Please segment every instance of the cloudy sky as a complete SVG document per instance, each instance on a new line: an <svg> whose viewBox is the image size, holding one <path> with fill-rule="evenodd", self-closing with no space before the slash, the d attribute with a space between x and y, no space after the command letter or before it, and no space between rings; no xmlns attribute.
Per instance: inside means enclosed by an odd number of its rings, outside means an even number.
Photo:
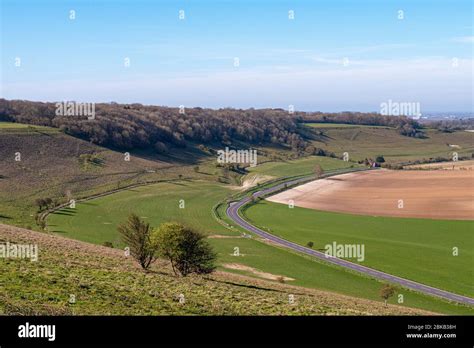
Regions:
<svg viewBox="0 0 474 348"><path fill-rule="evenodd" d="M141 103L173 106L230 107L242 108L280 107L311 111L379 111L381 102L420 102L422 112L443 111L473 111L473 15L472 0L356 0L282 1L276 0L188 1L120 1L104 0L86 1L2 0L1 87L0 96L9 99L26 99L40 101L74 100L79 101Z"/></svg>

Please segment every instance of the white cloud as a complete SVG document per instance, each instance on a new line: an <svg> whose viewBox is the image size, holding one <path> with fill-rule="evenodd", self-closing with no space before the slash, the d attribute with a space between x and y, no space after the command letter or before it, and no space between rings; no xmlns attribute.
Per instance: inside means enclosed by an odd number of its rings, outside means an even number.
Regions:
<svg viewBox="0 0 474 348"><path fill-rule="evenodd" d="M171 76L152 74L145 74L99 80L93 78L61 81L44 81L40 83L5 83L3 97L9 99L102 101L135 102L163 105L180 105L210 107L288 107L291 103L299 110L358 110L363 111L378 110L380 103L389 99L394 100L420 102L422 110L469 110L472 106L472 72L474 59L459 59L455 68L451 58L431 57L430 58L381 60L364 60L349 62L349 66L343 67L340 61L336 60L337 64L315 64L304 66L283 66L279 65L250 69L241 68L210 73L186 74Z"/></svg>
<svg viewBox="0 0 474 348"><path fill-rule="evenodd" d="M462 43L474 43L474 36L464 36L462 37L456 37L452 39L452 41Z"/></svg>

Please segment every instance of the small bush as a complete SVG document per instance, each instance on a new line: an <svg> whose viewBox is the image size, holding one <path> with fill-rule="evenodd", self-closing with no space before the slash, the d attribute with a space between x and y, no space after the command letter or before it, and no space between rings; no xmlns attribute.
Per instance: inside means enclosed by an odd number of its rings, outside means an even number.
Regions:
<svg viewBox="0 0 474 348"><path fill-rule="evenodd" d="M382 299L383 299L386 306L387 306L387 302L389 298L393 296L395 293L395 289L392 285L388 284L384 284L380 290L380 295Z"/></svg>
<svg viewBox="0 0 474 348"><path fill-rule="evenodd" d="M177 276L178 272L183 277L191 273L202 274L207 274L213 272L215 268L216 253L212 249L205 236L192 228L178 223L172 222L161 224L159 228L153 232L152 241L152 245L157 245L159 251L162 256L170 261L173 271Z"/></svg>

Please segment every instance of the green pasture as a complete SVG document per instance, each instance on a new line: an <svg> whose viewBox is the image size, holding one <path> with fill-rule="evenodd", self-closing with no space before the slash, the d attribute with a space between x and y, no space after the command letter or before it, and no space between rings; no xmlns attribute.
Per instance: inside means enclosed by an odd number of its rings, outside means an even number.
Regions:
<svg viewBox="0 0 474 348"><path fill-rule="evenodd" d="M474 296L473 282L474 276L474 221L437 220L364 216L317 211L298 207L290 208L286 205L266 201L262 201L245 210L245 216L256 225L274 234L302 245L306 245L310 241L314 243L314 249L324 251L326 245L335 242L339 244L363 244L365 249L365 259L360 264L395 275L464 295ZM456 257L452 252L455 247L460 251ZM359 262L355 259L350 260L354 262Z"/></svg>

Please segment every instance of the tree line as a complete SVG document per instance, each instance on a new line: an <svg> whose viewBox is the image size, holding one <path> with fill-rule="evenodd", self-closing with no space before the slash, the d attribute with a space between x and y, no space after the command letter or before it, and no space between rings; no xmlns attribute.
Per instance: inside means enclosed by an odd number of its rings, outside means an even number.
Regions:
<svg viewBox="0 0 474 348"><path fill-rule="evenodd" d="M427 126L434 128L440 131L445 133L449 133L457 131L468 130L474 130L474 118L468 118L466 119L439 120L429 121L425 122Z"/></svg>
<svg viewBox="0 0 474 348"><path fill-rule="evenodd" d="M417 122L406 117L386 116L374 113L361 113L345 112L332 114L316 112L312 113L297 112L291 114L285 109L240 109L224 108L220 109L188 108L183 109L170 107L136 104L101 103L95 104L95 118L89 120L87 116L72 116L56 115L56 103L48 103L19 100L10 100L0 99L0 121L8 121L36 125L55 127L70 135L89 141L98 145L123 150L154 148L158 153L167 153L171 147L185 147L188 141L203 144L217 143L230 144L236 140L251 144L271 144L288 146L299 152L308 146L304 133L298 125L302 122L318 122L389 126L399 128L402 135L417 136L421 127Z"/></svg>
<svg viewBox="0 0 474 348"><path fill-rule="evenodd" d="M0 99L0 120L54 127L58 128L70 135L87 140L99 145L125 150L154 147L158 152L166 152L168 147L186 147L186 141L208 144L213 142L228 143L232 141L240 141L252 144L271 143L290 146L296 149L304 147L305 142L297 131L297 121L286 112L282 110L264 109L258 110L254 109L242 110L226 108L217 110L198 108L186 108L182 114L179 108L134 104L128 105L113 103L100 103L95 106L95 119L89 119L84 116L66 116L56 115L56 108L55 103L47 103Z"/></svg>

